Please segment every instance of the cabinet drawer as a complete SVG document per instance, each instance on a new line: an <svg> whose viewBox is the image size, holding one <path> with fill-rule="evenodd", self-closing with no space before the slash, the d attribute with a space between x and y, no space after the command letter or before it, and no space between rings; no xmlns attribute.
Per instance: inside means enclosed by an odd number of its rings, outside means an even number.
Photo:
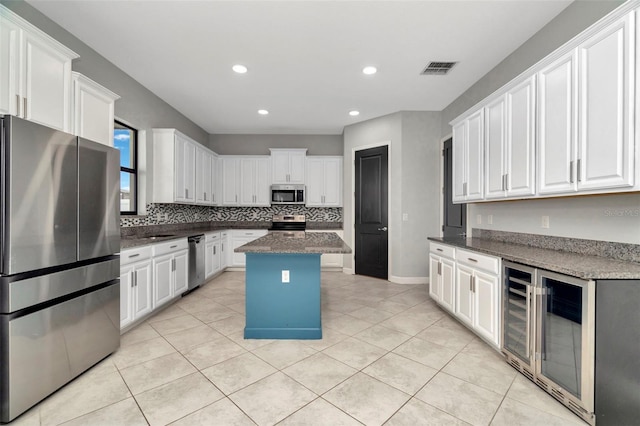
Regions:
<svg viewBox="0 0 640 426"><path fill-rule="evenodd" d="M205 242L208 243L220 240L221 235L220 232L216 232L212 233L209 233L205 234Z"/></svg>
<svg viewBox="0 0 640 426"><path fill-rule="evenodd" d="M234 238L237 237L242 237L253 238L255 239L266 235L267 234L267 230L233 230L233 234Z"/></svg>
<svg viewBox="0 0 640 426"><path fill-rule="evenodd" d="M120 258L120 264L125 265L144 260L151 258L152 254L152 246L147 245L147 246L140 247L128 249L121 251Z"/></svg>
<svg viewBox="0 0 640 426"><path fill-rule="evenodd" d="M451 246L441 244L433 242L430 242L430 252L440 256L443 256L448 257L452 259L455 257L455 248Z"/></svg>
<svg viewBox="0 0 640 426"><path fill-rule="evenodd" d="M483 255L476 252L466 250L462 249L458 249L455 257L458 262L471 266L476 269L481 269L494 274L499 274L500 259L492 256Z"/></svg>
<svg viewBox="0 0 640 426"><path fill-rule="evenodd" d="M153 255L156 256L174 252L177 251L188 249L188 242L186 238L179 239L171 240L166 242L155 244L153 246Z"/></svg>

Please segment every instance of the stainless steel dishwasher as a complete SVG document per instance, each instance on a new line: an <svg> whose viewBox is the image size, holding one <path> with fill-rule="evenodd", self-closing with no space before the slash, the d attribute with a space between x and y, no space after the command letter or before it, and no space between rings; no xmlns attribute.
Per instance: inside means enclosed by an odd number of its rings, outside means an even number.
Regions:
<svg viewBox="0 0 640 426"><path fill-rule="evenodd" d="M189 255L188 266L189 264L188 273L188 288L187 293L204 283L205 273L205 239L204 234L200 234L188 237Z"/></svg>

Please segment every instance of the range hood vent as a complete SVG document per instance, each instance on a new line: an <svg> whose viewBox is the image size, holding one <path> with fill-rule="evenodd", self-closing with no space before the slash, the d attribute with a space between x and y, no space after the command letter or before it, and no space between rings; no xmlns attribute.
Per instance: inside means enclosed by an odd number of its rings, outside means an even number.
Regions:
<svg viewBox="0 0 640 426"><path fill-rule="evenodd" d="M431 61L427 66L421 73L421 75L446 75L458 62L437 62Z"/></svg>

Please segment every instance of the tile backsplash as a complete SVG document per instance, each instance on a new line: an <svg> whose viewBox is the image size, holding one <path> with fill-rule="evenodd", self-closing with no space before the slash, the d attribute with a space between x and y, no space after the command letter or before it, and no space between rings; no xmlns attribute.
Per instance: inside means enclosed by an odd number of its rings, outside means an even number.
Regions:
<svg viewBox="0 0 640 426"><path fill-rule="evenodd" d="M125 227L164 224L187 223L209 221L271 221L273 214L305 214L308 222L343 222L342 208L324 208L289 205L266 207L215 207L175 204L154 203L147 205L147 216L121 216L121 226Z"/></svg>

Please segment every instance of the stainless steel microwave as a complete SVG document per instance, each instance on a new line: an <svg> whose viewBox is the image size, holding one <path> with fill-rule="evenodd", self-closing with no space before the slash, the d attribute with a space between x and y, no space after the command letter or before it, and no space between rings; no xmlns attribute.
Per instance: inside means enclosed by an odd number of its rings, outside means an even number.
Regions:
<svg viewBox="0 0 640 426"><path fill-rule="evenodd" d="M301 184L280 184L280 185L271 185L271 205L280 204L305 204L305 185Z"/></svg>

